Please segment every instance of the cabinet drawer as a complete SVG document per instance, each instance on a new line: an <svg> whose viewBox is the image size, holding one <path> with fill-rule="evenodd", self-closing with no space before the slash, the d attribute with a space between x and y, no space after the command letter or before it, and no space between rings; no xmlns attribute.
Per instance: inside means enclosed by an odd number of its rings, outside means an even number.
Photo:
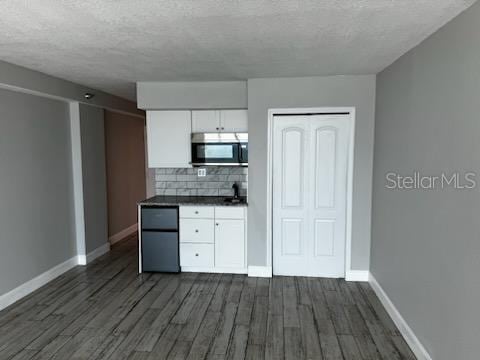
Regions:
<svg viewBox="0 0 480 360"><path fill-rule="evenodd" d="M245 216L244 207L235 207L222 206L218 207L215 207L215 218L220 219L244 219Z"/></svg>
<svg viewBox="0 0 480 360"><path fill-rule="evenodd" d="M188 218L180 220L180 242L210 243L214 243L214 219L191 219Z"/></svg>
<svg viewBox="0 0 480 360"><path fill-rule="evenodd" d="M183 218L214 218L214 207L208 206L181 206L180 209L180 217Z"/></svg>
<svg viewBox="0 0 480 360"><path fill-rule="evenodd" d="M214 244L200 244L180 243L180 266L201 267L214 267Z"/></svg>
<svg viewBox="0 0 480 360"><path fill-rule="evenodd" d="M141 228L149 230L178 230L178 212L177 208L167 208L147 207L143 207L141 211L142 211L142 221Z"/></svg>

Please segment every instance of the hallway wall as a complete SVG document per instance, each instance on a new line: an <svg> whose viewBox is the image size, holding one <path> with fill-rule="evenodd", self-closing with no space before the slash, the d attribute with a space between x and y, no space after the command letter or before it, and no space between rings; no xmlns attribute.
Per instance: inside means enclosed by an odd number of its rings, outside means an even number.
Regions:
<svg viewBox="0 0 480 360"><path fill-rule="evenodd" d="M137 202L146 198L146 183L145 152L144 131L145 123L144 119L110 111L105 111L105 146L107 177L108 221L108 233L110 237L137 223Z"/></svg>

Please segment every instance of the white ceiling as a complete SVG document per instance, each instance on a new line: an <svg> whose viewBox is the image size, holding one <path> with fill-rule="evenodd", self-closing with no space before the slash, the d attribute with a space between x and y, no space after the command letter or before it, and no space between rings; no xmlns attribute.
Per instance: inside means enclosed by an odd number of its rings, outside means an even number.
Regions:
<svg viewBox="0 0 480 360"><path fill-rule="evenodd" d="M475 0L188 0L36 0L22 1L0 0L0 59L96 88L130 99L135 99L135 81L228 80L267 77L349 74L371 74L381 70L474 2Z"/></svg>

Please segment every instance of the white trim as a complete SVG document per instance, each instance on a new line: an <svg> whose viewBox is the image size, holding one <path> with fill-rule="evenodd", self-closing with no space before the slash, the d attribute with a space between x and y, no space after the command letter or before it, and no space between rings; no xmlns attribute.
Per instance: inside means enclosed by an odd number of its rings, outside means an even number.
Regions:
<svg viewBox="0 0 480 360"><path fill-rule="evenodd" d="M247 268L241 268L215 267L213 268L209 267L185 267L181 266L181 272L191 272L212 273L218 273L243 274L247 274Z"/></svg>
<svg viewBox="0 0 480 360"><path fill-rule="evenodd" d="M69 105L70 127L71 145L72 170L73 184L74 206L75 228L76 248L80 264L85 265L86 263L86 246L85 223L84 203L83 182L82 153L80 115L80 106L78 102L71 102Z"/></svg>
<svg viewBox="0 0 480 360"><path fill-rule="evenodd" d="M86 265L94 260L99 257L110 251L110 243L106 243L86 255L77 255L77 259L78 265Z"/></svg>
<svg viewBox="0 0 480 360"><path fill-rule="evenodd" d="M74 267L78 265L78 257L76 256L56 266L19 286L16 288L5 294L0 296L0 310L5 308L36 290Z"/></svg>
<svg viewBox="0 0 480 360"><path fill-rule="evenodd" d="M370 273L369 279L370 278L369 282L372 288L378 297L392 319L414 354L418 360L432 360L432 358L427 351L408 324L402 316L391 300L372 274Z"/></svg>
<svg viewBox="0 0 480 360"><path fill-rule="evenodd" d="M345 279L347 281L367 282L369 281L369 276L370 274L368 270L349 270L346 272Z"/></svg>
<svg viewBox="0 0 480 360"><path fill-rule="evenodd" d="M258 277L271 278L272 276L272 267L270 266L248 266L248 276L251 277Z"/></svg>
<svg viewBox="0 0 480 360"><path fill-rule="evenodd" d="M110 250L110 242L109 244L108 242L103 245L99 247L87 254L86 258L86 262L87 264L91 262L97 258L109 252Z"/></svg>
<svg viewBox="0 0 480 360"><path fill-rule="evenodd" d="M280 108L268 110L268 129L267 152L267 240L267 254L266 262L267 266L272 267L273 251L272 253L273 239L272 223L273 209L272 203L273 195L273 181L272 177L273 165L273 154L272 150L273 142L273 120L275 115L282 114L334 113L349 113L350 117L350 125L349 129L350 133L347 178L347 192L346 215L346 235L345 258L345 277L352 271L351 267L352 229L353 207L353 180L354 160L355 138L355 126L356 116L355 107L321 107L317 108Z"/></svg>
<svg viewBox="0 0 480 360"><path fill-rule="evenodd" d="M92 251L86 255L78 255L77 257L78 261L78 265L86 265L94 260L110 251L110 243L107 243L103 245Z"/></svg>
<svg viewBox="0 0 480 360"><path fill-rule="evenodd" d="M78 255L77 258L78 265L83 265L81 266L87 265L87 256L85 255Z"/></svg>
<svg viewBox="0 0 480 360"><path fill-rule="evenodd" d="M349 110L351 119L350 128L349 154L348 159L347 188L346 220L346 234L345 263L345 276L354 270L351 267L352 254L353 224L353 186L354 166L355 144L355 135L356 113L355 107ZM366 276L368 282L368 272Z"/></svg>
<svg viewBox="0 0 480 360"><path fill-rule="evenodd" d="M138 229L138 223L136 223L132 225L109 237L108 242L112 245L122 240L136 232Z"/></svg>

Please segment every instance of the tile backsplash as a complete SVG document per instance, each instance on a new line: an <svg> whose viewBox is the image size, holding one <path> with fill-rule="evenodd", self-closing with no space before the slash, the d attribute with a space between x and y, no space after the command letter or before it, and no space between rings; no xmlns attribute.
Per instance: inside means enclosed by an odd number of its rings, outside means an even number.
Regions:
<svg viewBox="0 0 480 360"><path fill-rule="evenodd" d="M200 168L159 168L155 169L155 189L157 195L197 196L233 196L233 191L232 186L235 181L240 186L240 195L246 196L248 188L248 167L223 167L210 166L201 168L206 170L206 176L200 177L197 175Z"/></svg>

